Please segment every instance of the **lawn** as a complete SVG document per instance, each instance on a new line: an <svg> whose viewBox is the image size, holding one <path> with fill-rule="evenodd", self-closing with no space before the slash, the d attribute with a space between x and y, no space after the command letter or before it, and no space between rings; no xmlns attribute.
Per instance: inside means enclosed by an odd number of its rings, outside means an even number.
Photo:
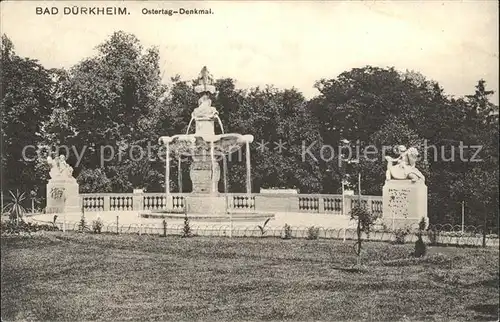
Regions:
<svg viewBox="0 0 500 322"><path fill-rule="evenodd" d="M209 321L271 320L321 320L325 321L354 320L406 321L413 320L497 320L499 251L492 248L429 247L428 255L422 259L413 259L408 256L414 245L392 245L380 242L367 243L363 259L366 269L360 273L348 269L356 262L352 250L353 242L296 239L284 240L273 238L233 238L199 237L191 238L127 235L87 234L52 232L42 232L32 236L1 236L1 311L3 321L24 320L58 321L101 320L128 321L202 320Z"/></svg>

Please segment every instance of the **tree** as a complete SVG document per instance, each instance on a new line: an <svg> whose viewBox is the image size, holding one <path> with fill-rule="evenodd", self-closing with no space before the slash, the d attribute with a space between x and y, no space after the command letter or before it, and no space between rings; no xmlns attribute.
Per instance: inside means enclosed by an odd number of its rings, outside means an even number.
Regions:
<svg viewBox="0 0 500 322"><path fill-rule="evenodd" d="M59 85L54 92L59 103L45 127L44 137L47 144L51 145L59 143L76 148L84 157L78 161L73 154L67 161L76 165L75 174L81 169L95 169L102 166L108 178L112 173L126 176L116 180L112 186L115 192L127 191L131 187L124 182L132 181L133 186L144 184L148 178L141 178L140 182L130 176L135 172L131 170L138 167L137 162L144 162L143 158L152 158L144 153L148 150L148 142L152 147L154 153L157 149L158 116L162 114L162 103L164 99L166 88L161 82L158 50L155 48L143 49L138 39L134 36L120 31L115 33L106 41L97 47L97 54L72 67L68 72L58 71ZM136 159L133 154L142 150L145 156Z"/></svg>
<svg viewBox="0 0 500 322"><path fill-rule="evenodd" d="M417 166L424 173L429 190L429 216L432 223L452 223L458 219L460 212L458 206L463 198L472 198L468 192L482 190L471 186L482 181L487 184L487 188L479 195L474 203L479 203L488 209L482 210L476 207L475 219L469 222L476 223L482 220L482 214L486 213L494 219L494 206L498 207L498 200L492 196L498 189L497 184L491 183L496 180L498 164L498 107L488 102L492 91L487 90L485 82L480 80L473 95L456 99L448 97L438 83L427 79L421 74L414 72L399 73L392 68L384 69L367 66L342 73L336 79L320 80L315 84L321 95L308 102L312 113L317 121L323 144L339 147L343 139L358 143L361 149L370 146L377 147L378 152L372 156L373 162L366 162L362 156L356 166L356 174L359 170L363 175L363 193L380 195L384 179L385 165L381 149L383 145L390 146L402 144L417 146L421 156ZM334 178L343 177L345 169L332 165L320 168L326 178L324 170L334 174ZM481 146L482 150L476 157L480 157L483 161L474 163L460 159L470 160L476 154L474 149L461 150L461 146ZM483 177L480 173L491 173L490 180ZM486 223L494 223L488 219Z"/></svg>
<svg viewBox="0 0 500 322"><path fill-rule="evenodd" d="M2 191L15 188L24 191L34 190L39 186L44 184L36 175L36 164L33 160L37 160L36 148L41 141L40 133L41 129L41 122L47 119L53 107L53 101L51 95L52 80L51 73L35 60L20 57L15 53L13 44L6 35L2 35L0 68L2 73L1 96L1 144L2 156L1 160L2 172L1 179Z"/></svg>
<svg viewBox="0 0 500 322"><path fill-rule="evenodd" d="M378 218L378 216L368 211L368 209L361 204L357 204L356 206L351 209L350 213L351 219L355 220L357 225L357 229L356 230L357 234L357 238L356 243L354 246L355 253L357 257L357 264L358 268L361 264L362 240L362 234L364 233L369 236L370 231Z"/></svg>

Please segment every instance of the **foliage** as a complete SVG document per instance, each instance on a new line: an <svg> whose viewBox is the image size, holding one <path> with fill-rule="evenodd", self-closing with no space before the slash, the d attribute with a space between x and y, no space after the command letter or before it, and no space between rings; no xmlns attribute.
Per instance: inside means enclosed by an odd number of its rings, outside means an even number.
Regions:
<svg viewBox="0 0 500 322"><path fill-rule="evenodd" d="M55 231L60 230L54 225L42 224L27 222L26 223L23 219L16 223L15 221L10 220L6 221L0 221L0 230L2 234L15 234L28 233L32 233L40 231Z"/></svg>
<svg viewBox="0 0 500 322"><path fill-rule="evenodd" d="M268 223L270 220L270 218L268 218L264 223L263 225L258 225L259 231L260 229L261 236L264 236L266 232L265 228Z"/></svg>
<svg viewBox="0 0 500 322"><path fill-rule="evenodd" d="M163 236L166 237L167 235L167 223L165 219L164 218L162 222L163 232Z"/></svg>
<svg viewBox="0 0 500 322"><path fill-rule="evenodd" d="M182 231L182 236L183 238L192 237L192 230L190 226L189 219L187 215L188 214L185 214L184 221L184 223Z"/></svg>
<svg viewBox="0 0 500 322"><path fill-rule="evenodd" d="M349 214L351 219L356 221L356 232L357 238L356 243L354 246L354 251L357 257L357 265L360 266L361 264L362 240L362 233L364 232L369 237L370 232L378 218L379 218L377 214L371 212L362 204L357 203L351 210Z"/></svg>
<svg viewBox="0 0 500 322"><path fill-rule="evenodd" d="M15 222L17 222L21 221L23 217L26 212L26 210L22 205L24 200L25 201L26 200L25 193L21 193L17 189L16 192L9 191L9 193L11 197L11 201L4 206L3 212L7 212L9 215L9 219Z"/></svg>
<svg viewBox="0 0 500 322"><path fill-rule="evenodd" d="M105 172L100 168L95 169L83 169L79 174L77 178L78 184L79 182L80 191L84 193L100 193L111 192L111 180L107 177Z"/></svg>
<svg viewBox="0 0 500 322"><path fill-rule="evenodd" d="M307 231L307 235L306 239L311 240L315 240L319 238L320 227L319 229L319 227L311 226L312 227L308 227Z"/></svg>
<svg viewBox="0 0 500 322"><path fill-rule="evenodd" d="M397 244L404 244L407 236L411 233L410 229L408 228L399 228L395 230L394 229L393 235L394 233L394 243Z"/></svg>
<svg viewBox="0 0 500 322"><path fill-rule="evenodd" d="M422 238L422 234L418 234L417 236L418 238L415 244L414 256L417 257L422 257L426 255L427 249L426 245L423 240Z"/></svg>
<svg viewBox="0 0 500 322"><path fill-rule="evenodd" d="M292 230L290 225L286 224L284 226L284 234L283 239L291 239L292 237Z"/></svg>
<svg viewBox="0 0 500 322"><path fill-rule="evenodd" d="M90 230L87 224L86 217L85 219L85 215L82 211L82 214L80 220L78 224L78 232L85 233L83 232L88 232Z"/></svg>
<svg viewBox="0 0 500 322"><path fill-rule="evenodd" d="M419 223L419 225L418 230L416 234L417 236L417 240L415 243L415 247L414 254L413 252L414 257L424 257L427 251L427 247L422 238L423 235L426 227L426 221L423 217Z"/></svg>
<svg viewBox="0 0 500 322"><path fill-rule="evenodd" d="M103 223L101 219L99 218L98 218L92 222L92 231L95 233L100 234L102 230L103 227Z"/></svg>
<svg viewBox="0 0 500 322"><path fill-rule="evenodd" d="M380 215L369 211L365 206L361 205L362 206L356 205L351 210L349 214L351 219L355 220L360 223L360 231L366 233L369 237L370 232L373 228L375 224L380 217Z"/></svg>
<svg viewBox="0 0 500 322"><path fill-rule="evenodd" d="M42 141L41 134L42 122L48 118L53 106L51 71L45 68L35 60L18 56L15 51L14 45L6 35L2 35L0 64L1 78L0 104L1 122L0 130L2 143L1 168L9 171L4 171L0 182L2 191L18 189L22 191L29 191L44 183L42 179L36 175L35 163L30 159L36 159L35 150L30 148L23 150L28 145L36 146Z"/></svg>

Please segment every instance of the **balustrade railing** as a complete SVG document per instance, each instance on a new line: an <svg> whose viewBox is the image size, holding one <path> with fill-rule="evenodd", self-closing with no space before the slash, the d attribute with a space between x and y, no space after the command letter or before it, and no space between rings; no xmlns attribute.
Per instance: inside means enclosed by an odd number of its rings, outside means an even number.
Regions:
<svg viewBox="0 0 500 322"><path fill-rule="evenodd" d="M236 212L240 211L277 212L316 213L339 215L348 215L349 211L358 204L358 196L348 196L319 194L299 194L295 195L283 194L238 194L233 193L225 195L220 193L219 197L226 197L228 210ZM102 193L90 194L80 194L81 205L85 211L149 211L162 210L183 211L187 206L189 193L172 193L167 196L165 193ZM382 213L382 196L361 196L361 204L375 213Z"/></svg>

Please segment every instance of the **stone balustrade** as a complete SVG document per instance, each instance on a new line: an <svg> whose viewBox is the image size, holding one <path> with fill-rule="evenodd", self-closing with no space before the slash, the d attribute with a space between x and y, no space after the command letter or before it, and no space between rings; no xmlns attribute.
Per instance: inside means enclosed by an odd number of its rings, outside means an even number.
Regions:
<svg viewBox="0 0 500 322"><path fill-rule="evenodd" d="M349 211L358 203L358 196L346 195L343 200L341 195L315 194L258 194L232 193L226 195L226 202L228 211L235 212L270 212L317 213L339 215L348 215ZM170 193L167 200L166 193L88 193L80 195L81 205L85 211L115 211L170 210L174 212L183 212L189 201L190 193ZM361 196L361 202L371 211L378 214L382 214L382 196Z"/></svg>

